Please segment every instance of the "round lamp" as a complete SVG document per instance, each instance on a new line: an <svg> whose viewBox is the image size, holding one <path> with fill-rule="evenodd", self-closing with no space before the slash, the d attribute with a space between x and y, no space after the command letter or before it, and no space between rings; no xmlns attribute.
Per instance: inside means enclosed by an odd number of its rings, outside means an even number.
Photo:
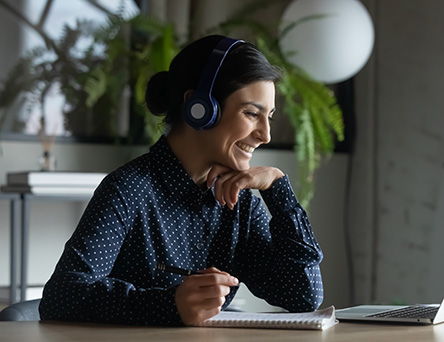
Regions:
<svg viewBox="0 0 444 342"><path fill-rule="evenodd" d="M281 50L287 54L288 60L308 73L313 79L325 83L337 83L350 78L360 71L370 57L374 43L374 29L371 17L363 4L357 0L297 0L290 3L283 14L281 31L290 24L311 16L317 17L301 21L284 36L281 41Z"/></svg>

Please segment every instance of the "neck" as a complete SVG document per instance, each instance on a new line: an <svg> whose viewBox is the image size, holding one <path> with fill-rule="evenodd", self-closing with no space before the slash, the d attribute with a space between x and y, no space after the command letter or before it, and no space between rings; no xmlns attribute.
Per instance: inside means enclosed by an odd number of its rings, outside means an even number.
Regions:
<svg viewBox="0 0 444 342"><path fill-rule="evenodd" d="M183 127L180 129L174 129L168 134L167 139L172 150L176 156L180 161L188 174L195 184L199 186L203 185L206 181L208 173L211 167L203 154L202 145L197 138L197 135L193 128L189 127Z"/></svg>

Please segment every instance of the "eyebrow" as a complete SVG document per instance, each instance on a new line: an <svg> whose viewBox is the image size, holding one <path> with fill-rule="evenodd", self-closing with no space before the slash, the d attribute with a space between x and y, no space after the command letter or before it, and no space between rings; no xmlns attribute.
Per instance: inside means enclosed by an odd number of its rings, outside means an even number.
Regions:
<svg viewBox="0 0 444 342"><path fill-rule="evenodd" d="M243 105L252 105L256 107L258 109L263 112L265 112L265 107L262 105L256 102L250 101L246 102L244 102ZM272 108L270 112L270 114L273 114L275 112L276 108Z"/></svg>

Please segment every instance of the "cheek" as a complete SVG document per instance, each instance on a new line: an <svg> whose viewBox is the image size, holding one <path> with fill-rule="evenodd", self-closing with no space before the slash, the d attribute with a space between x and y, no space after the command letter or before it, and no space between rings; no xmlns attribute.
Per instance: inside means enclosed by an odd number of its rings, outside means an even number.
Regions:
<svg viewBox="0 0 444 342"><path fill-rule="evenodd" d="M244 137L250 134L252 130L253 124L247 119L241 118L243 119L234 120L228 125L228 129L227 130L231 136L242 137Z"/></svg>
<svg viewBox="0 0 444 342"><path fill-rule="evenodd" d="M208 131L211 138L213 144L221 145L216 148L225 150L233 147L236 142L245 138L251 133L252 129L252 123L245 117L243 117L241 113L224 113L224 115L216 126Z"/></svg>

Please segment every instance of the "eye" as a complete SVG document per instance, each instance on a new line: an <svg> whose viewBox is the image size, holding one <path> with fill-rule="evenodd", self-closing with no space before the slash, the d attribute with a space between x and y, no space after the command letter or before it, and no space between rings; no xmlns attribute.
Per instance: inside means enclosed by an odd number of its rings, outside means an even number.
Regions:
<svg viewBox="0 0 444 342"><path fill-rule="evenodd" d="M256 118L254 117L258 117L259 114L256 112L247 111L243 113L247 115L248 116Z"/></svg>

